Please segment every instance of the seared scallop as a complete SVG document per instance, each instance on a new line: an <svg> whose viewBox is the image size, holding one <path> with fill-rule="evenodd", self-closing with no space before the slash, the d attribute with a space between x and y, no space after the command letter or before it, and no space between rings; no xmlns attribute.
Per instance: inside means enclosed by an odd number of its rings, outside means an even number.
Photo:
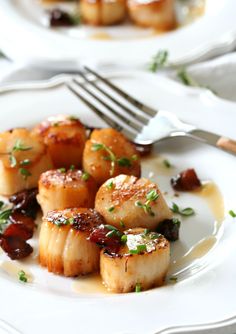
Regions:
<svg viewBox="0 0 236 334"><path fill-rule="evenodd" d="M86 143L83 155L83 168L92 175L98 184L100 185L112 176L116 176L120 174L125 174L129 175L140 176L141 171L139 155L134 145L121 133L111 128L105 128L107 129L95 130L93 131L90 139Z"/></svg>
<svg viewBox="0 0 236 334"><path fill-rule="evenodd" d="M0 194L5 195L11 195L22 190L37 187L39 177L41 173L51 168L52 168L52 161L42 140L26 129L22 128L16 129L0 133L0 176L1 180L0 185Z"/></svg>
<svg viewBox="0 0 236 334"><path fill-rule="evenodd" d="M142 227L150 229L155 229L159 223L166 219L170 219L172 217L172 213L167 204L160 190L156 184L145 178L138 179L136 176L120 175L106 181L98 190L95 201L95 209L102 214L106 221L106 223L116 227L125 229L137 227Z"/></svg>
<svg viewBox="0 0 236 334"><path fill-rule="evenodd" d="M174 6L174 0L152 0L148 1L142 0L128 0L128 8L129 14L131 18L136 24L147 27L152 27L156 29L163 30L168 30L172 29L176 26L176 22Z"/></svg>
<svg viewBox="0 0 236 334"><path fill-rule="evenodd" d="M96 183L92 177L88 173L77 170L70 169L66 171L66 169L62 168L60 169L50 170L44 173L40 176L39 183L39 193L37 199L43 211L44 215L49 211L54 210L70 208L76 207L93 208L94 204L97 187Z"/></svg>
<svg viewBox="0 0 236 334"><path fill-rule="evenodd" d="M106 249L101 250L100 265L100 270L102 279L104 284L110 291L119 293L130 292L134 291L139 292L154 287L163 285L170 261L170 249L169 242L161 235L155 232L149 232L144 229L137 228L139 229L128 230L122 238L123 244L117 253L110 252Z"/></svg>
<svg viewBox="0 0 236 334"><path fill-rule="evenodd" d="M44 216L39 238L39 261L41 265L47 267L48 271L57 274L62 274L66 276L75 276L82 275L94 272L99 269L99 249L96 244L92 243L88 238L92 229L104 222L102 216L93 209L77 208L59 211L50 211L45 217Z"/></svg>
<svg viewBox="0 0 236 334"><path fill-rule="evenodd" d="M83 20L87 23L93 25L113 25L119 23L125 19L126 13L126 0L81 0L80 5L80 12Z"/></svg>
<svg viewBox="0 0 236 334"><path fill-rule="evenodd" d="M33 129L33 133L35 133L41 137L44 141L48 148L49 154L50 154L55 168L63 167L68 168L72 165L79 167L81 166L82 156L83 151L86 140L86 132L85 128L78 118L73 116L63 115L59 115L48 118L46 121L44 121Z"/></svg>

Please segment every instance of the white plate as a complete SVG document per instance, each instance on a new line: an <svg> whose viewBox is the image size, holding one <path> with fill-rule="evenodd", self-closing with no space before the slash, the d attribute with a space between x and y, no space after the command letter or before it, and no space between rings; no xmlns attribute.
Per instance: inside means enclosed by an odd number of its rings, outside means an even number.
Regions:
<svg viewBox="0 0 236 334"><path fill-rule="evenodd" d="M34 5L36 0L9 0L1 2L0 19L0 33L1 37L0 46L5 53L12 59L27 62L39 63L44 66L71 67L82 61L93 61L109 63L117 63L130 66L134 66L142 64L144 66L159 49L165 49L169 50L170 56L170 61L178 62L184 59L195 59L202 58L203 54L207 54L208 57L217 54L230 50L234 45L236 37L235 34L235 16L236 4L234 0L206 0L207 5L205 15L191 24L171 32L156 36L141 38L137 38L110 40L93 40L83 36L89 36L90 28L78 28L70 30L69 34L63 33L63 29L54 31L54 30L43 27L39 21L41 13L38 6ZM124 30L123 34L127 35L130 28L123 27L106 28L115 35ZM139 30L141 35L143 29Z"/></svg>
<svg viewBox="0 0 236 334"><path fill-rule="evenodd" d="M169 184L170 175L189 167L194 167L202 180L212 180L217 184L224 199L226 217L217 235L217 242L213 248L181 275L177 283L138 294L133 293L120 295L89 293L79 293L73 290L74 279L66 279L49 273L32 260L18 262L19 267L33 273L34 281L25 285L17 281L17 277L10 277L0 265L0 291L1 301L0 328L0 333L17 333L15 329L25 334L58 333L137 334L172 333L193 332L198 329L215 328L228 325L236 321L228 318L236 316L235 300L236 296L235 283L236 269L235 252L236 224L226 213L231 209L236 210L235 197L236 181L235 174L236 162L234 157L218 150L189 140L175 140L167 140L156 146L156 153L161 154L160 161L167 157L175 167L167 171L159 165L154 167L155 162L145 168L144 174L148 175L153 170L156 174L159 167L160 171L155 177L163 191L168 191L167 199L169 203L173 201L183 206L192 206L196 209L197 215L182 221L180 240L172 245L172 259L178 259L199 241L212 235L214 228L214 214L204 199L192 194L183 194L178 198L174 197ZM222 101L206 91L198 91L187 88L163 78L149 74L127 73L114 74L114 81L128 91L154 107L168 110L175 113L184 120L203 128L221 133L235 138L234 125L236 121L235 104ZM68 91L63 86L52 89L39 91L6 93L0 96L1 111L0 118L0 130L8 129L17 126L31 126L51 114L64 113L79 115L84 122L98 126L103 124ZM6 260L5 255L1 253L0 261ZM227 327L223 331L227 334Z"/></svg>

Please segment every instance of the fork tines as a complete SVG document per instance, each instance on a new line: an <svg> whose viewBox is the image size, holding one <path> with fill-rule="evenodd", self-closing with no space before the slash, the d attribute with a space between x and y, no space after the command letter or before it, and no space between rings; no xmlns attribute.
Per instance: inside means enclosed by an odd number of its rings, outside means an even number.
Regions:
<svg viewBox="0 0 236 334"><path fill-rule="evenodd" d="M157 111L144 104L131 96L97 72L85 66L84 68L85 72L83 73L79 73L77 77L66 83L67 87L84 103L92 110L110 126L124 133L133 141L139 132L141 132L144 126L148 124L149 120L157 114Z"/></svg>

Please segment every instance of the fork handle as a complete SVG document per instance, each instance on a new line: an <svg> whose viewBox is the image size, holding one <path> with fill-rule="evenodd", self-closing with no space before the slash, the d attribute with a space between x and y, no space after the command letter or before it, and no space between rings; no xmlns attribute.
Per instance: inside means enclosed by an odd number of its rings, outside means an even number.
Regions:
<svg viewBox="0 0 236 334"><path fill-rule="evenodd" d="M190 131L189 133L191 137L198 140L206 143L210 145L214 146L234 155L236 155L236 141L232 139L215 134L204 130L193 129L195 130Z"/></svg>

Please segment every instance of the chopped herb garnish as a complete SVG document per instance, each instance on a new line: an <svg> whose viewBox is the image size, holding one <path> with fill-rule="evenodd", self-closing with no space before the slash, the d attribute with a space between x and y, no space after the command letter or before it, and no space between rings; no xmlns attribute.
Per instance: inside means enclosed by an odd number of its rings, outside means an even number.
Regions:
<svg viewBox="0 0 236 334"><path fill-rule="evenodd" d="M73 217L71 217L68 219L68 223L71 225L73 225L75 221Z"/></svg>
<svg viewBox="0 0 236 334"><path fill-rule="evenodd" d="M59 217L52 222L59 227L63 225L66 225L73 224L74 220L73 219L73 223L71 219L72 218L68 218L68 219L62 216L63 217Z"/></svg>
<svg viewBox="0 0 236 334"><path fill-rule="evenodd" d="M181 221L179 219L175 218L173 218L172 221L173 224L178 226L179 228L181 224Z"/></svg>
<svg viewBox="0 0 236 334"><path fill-rule="evenodd" d="M107 186L108 189L112 189L114 184L113 185L113 181L109 181L106 186Z"/></svg>
<svg viewBox="0 0 236 334"><path fill-rule="evenodd" d="M123 236L122 235L122 233L115 227L111 225L105 225L103 226L112 232L113 230L113 233L108 235L110 236L109 237L117 235L119 237ZM105 235L107 236L109 232Z"/></svg>
<svg viewBox="0 0 236 334"><path fill-rule="evenodd" d="M30 164L30 160L28 159L23 159L25 160L20 161L20 165L23 166L29 165Z"/></svg>
<svg viewBox="0 0 236 334"><path fill-rule="evenodd" d="M32 149L32 147L26 146L24 146L24 145L20 139L18 139L12 149L12 152L17 151L27 151Z"/></svg>
<svg viewBox="0 0 236 334"><path fill-rule="evenodd" d="M168 58L168 51L166 50L160 50L152 59L152 60L149 65L149 70L152 72L156 72L161 68L162 68L167 64Z"/></svg>
<svg viewBox="0 0 236 334"><path fill-rule="evenodd" d="M152 210L150 203L154 202L158 199L159 195L155 189L151 190L147 193L146 198L147 199L145 203L144 204L139 201L136 201L135 204L136 206L141 208L147 213L152 216L155 216L155 214Z"/></svg>
<svg viewBox="0 0 236 334"><path fill-rule="evenodd" d="M90 174L86 172L85 171L82 175L82 179L83 181L87 181L90 177Z"/></svg>
<svg viewBox="0 0 236 334"><path fill-rule="evenodd" d="M149 234L150 230L149 229L145 229L143 234L145 235L145 236Z"/></svg>
<svg viewBox="0 0 236 334"><path fill-rule="evenodd" d="M72 116L68 116L68 119L72 121L78 121L78 117L71 115Z"/></svg>
<svg viewBox="0 0 236 334"><path fill-rule="evenodd" d="M131 254L139 254L144 252L147 251L147 248L145 244L140 244L142 245L137 245L137 248L135 249L130 249L129 252Z"/></svg>
<svg viewBox="0 0 236 334"><path fill-rule="evenodd" d="M125 225L123 221L120 221L120 226L123 228L125 228Z"/></svg>
<svg viewBox="0 0 236 334"><path fill-rule="evenodd" d="M21 269L18 273L18 277L19 281L26 283L28 280L28 279L25 272L22 270Z"/></svg>
<svg viewBox="0 0 236 334"><path fill-rule="evenodd" d="M236 217L236 213L232 210L230 210L229 213L231 217L235 218Z"/></svg>
<svg viewBox="0 0 236 334"><path fill-rule="evenodd" d="M132 156L131 159L133 161L137 161L138 160L138 156L136 154Z"/></svg>
<svg viewBox="0 0 236 334"><path fill-rule="evenodd" d="M2 155L8 155L9 157L10 166L13 168L16 167L18 162L17 161L16 157L14 156L14 152L21 151L27 151L32 149L32 147L26 146L24 145L20 139L17 139L11 151L9 152L4 153L0 153ZM26 161L29 161L29 159L25 159L25 160L19 162L19 166L20 164L21 166L25 164L25 165L28 163ZM23 174L20 169L20 173L26 178L23 171Z"/></svg>
<svg viewBox="0 0 236 334"><path fill-rule="evenodd" d="M22 175L25 180L30 176L32 175L31 172L30 173L27 169L23 168L20 168L19 170L21 175Z"/></svg>
<svg viewBox="0 0 236 334"><path fill-rule="evenodd" d="M178 279L176 276L173 276L168 279L174 283L177 283Z"/></svg>
<svg viewBox="0 0 236 334"><path fill-rule="evenodd" d="M59 168L58 171L62 173L65 173L66 172L66 168Z"/></svg>
<svg viewBox="0 0 236 334"><path fill-rule="evenodd" d="M0 209L6 204L2 201L0 201Z"/></svg>
<svg viewBox="0 0 236 334"><path fill-rule="evenodd" d="M12 212L12 209L7 209L1 212L0 213L0 231L2 231L3 224L4 225L8 223L8 220ZM2 208L4 204L0 207Z"/></svg>
<svg viewBox="0 0 236 334"><path fill-rule="evenodd" d="M114 153L107 145L100 143L94 143L92 146L92 151L96 151L103 150L107 152L108 154L108 156L103 156L104 160L112 161L111 162L111 166L110 173L111 177L114 173L115 167L116 162L120 167L131 167L132 165L131 159L132 160L138 159L137 158L137 156L135 155L130 159L126 157L117 158Z"/></svg>
<svg viewBox="0 0 236 334"><path fill-rule="evenodd" d="M164 161L163 159L163 163L166 168L171 168L172 166L170 162L168 161L170 160L165 159Z"/></svg>
<svg viewBox="0 0 236 334"><path fill-rule="evenodd" d="M103 150L107 152L108 153L108 157L105 158L108 158L111 162L111 166L110 173L111 177L114 173L116 160L116 156L115 155L109 147L104 144L98 143L94 143L92 146L92 150L95 151Z"/></svg>
<svg viewBox="0 0 236 334"><path fill-rule="evenodd" d="M126 244L127 240L127 234L126 236L125 234L121 236L121 242L124 244Z"/></svg>
<svg viewBox="0 0 236 334"><path fill-rule="evenodd" d="M75 165L71 165L69 169L73 171L74 169L75 171Z"/></svg>
<svg viewBox="0 0 236 334"><path fill-rule="evenodd" d="M183 216L191 216L195 214L195 212L193 208L189 207L182 209L180 209L178 205L176 203L172 203L172 208L170 208L173 213L175 213L179 214Z"/></svg>
<svg viewBox="0 0 236 334"><path fill-rule="evenodd" d="M10 166L13 168L16 167L17 163L17 161L15 157L13 156L15 155L10 154L12 155L9 155Z"/></svg>
<svg viewBox="0 0 236 334"><path fill-rule="evenodd" d="M131 161L130 160L130 159L123 157L125 158L121 158L117 159L117 162L119 166L124 167L131 167L132 165Z"/></svg>
<svg viewBox="0 0 236 334"><path fill-rule="evenodd" d="M135 290L136 293L138 293L142 291L141 283L136 283Z"/></svg>
<svg viewBox="0 0 236 334"><path fill-rule="evenodd" d="M59 122L56 122L52 123L52 126L58 127L59 126Z"/></svg>
<svg viewBox="0 0 236 334"><path fill-rule="evenodd" d="M115 208L113 205L112 207L108 208L109 213L110 212L113 212Z"/></svg>
<svg viewBox="0 0 236 334"><path fill-rule="evenodd" d="M204 88L209 89L213 94L217 95L217 92L216 92L210 88L211 87L201 85L194 79L193 79L187 71L186 68L181 68L177 73L177 77L181 80L184 85L188 86Z"/></svg>

